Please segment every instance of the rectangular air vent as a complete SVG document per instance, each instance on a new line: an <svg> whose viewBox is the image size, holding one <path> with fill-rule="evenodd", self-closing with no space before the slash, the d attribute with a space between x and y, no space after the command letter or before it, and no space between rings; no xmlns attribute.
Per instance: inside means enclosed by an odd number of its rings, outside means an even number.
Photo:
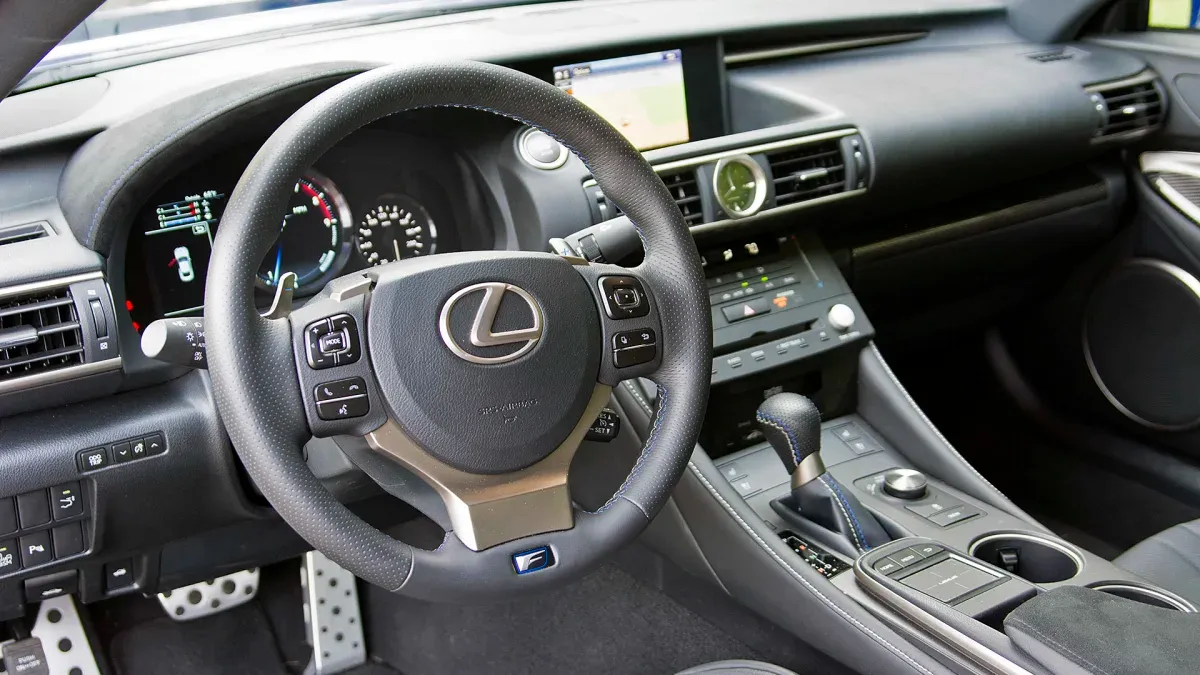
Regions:
<svg viewBox="0 0 1200 675"><path fill-rule="evenodd" d="M0 299L0 381L11 380L24 376L73 366L84 362L83 336L74 301L68 287Z"/></svg>
<svg viewBox="0 0 1200 675"><path fill-rule="evenodd" d="M50 236L51 232L48 222L40 221L41 222L30 223L0 228L0 246L17 243Z"/></svg>
<svg viewBox="0 0 1200 675"><path fill-rule="evenodd" d="M687 170L682 172L663 174L659 175L672 195L682 214L686 223L691 226L700 224L704 222L699 185L697 183L695 170Z"/></svg>
<svg viewBox="0 0 1200 675"><path fill-rule="evenodd" d="M777 206L785 206L840 192L845 189L846 169L839 139L833 139L766 153L773 176Z"/></svg>
<svg viewBox="0 0 1200 675"><path fill-rule="evenodd" d="M1095 139L1100 140L1146 134L1161 124L1164 118L1164 105L1161 93L1154 78L1142 78L1088 88L1098 117Z"/></svg>

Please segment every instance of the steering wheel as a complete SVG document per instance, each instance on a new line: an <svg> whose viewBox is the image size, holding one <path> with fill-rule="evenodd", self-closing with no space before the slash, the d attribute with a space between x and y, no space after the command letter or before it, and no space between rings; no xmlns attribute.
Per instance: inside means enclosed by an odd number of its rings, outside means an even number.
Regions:
<svg viewBox="0 0 1200 675"><path fill-rule="evenodd" d="M433 601L498 598L578 578L639 534L660 509L678 481L698 438L707 399L711 354L711 317L701 265L687 226L666 188L635 148L597 114L550 83L501 67L472 61L374 69L342 82L307 103L274 132L246 168L225 210L210 260L205 301L209 367L218 410L239 456L261 492L288 524L315 548L351 572L385 589ZM454 253L405 260L336 279L301 308L281 320L261 317L254 304L254 273L276 239L287 202L303 171L350 132L392 113L428 107L469 107L505 116L546 131L581 158L605 193L637 224L646 250L643 264L631 269L544 253L501 251ZM364 435L374 452L409 469L435 490L445 504L451 526L437 550L416 549L367 524L335 499L309 470L301 451L309 437ZM650 377L660 386L660 407L645 445L629 476L606 504L592 512L571 503L567 480L572 457L616 384L632 377Z"/></svg>

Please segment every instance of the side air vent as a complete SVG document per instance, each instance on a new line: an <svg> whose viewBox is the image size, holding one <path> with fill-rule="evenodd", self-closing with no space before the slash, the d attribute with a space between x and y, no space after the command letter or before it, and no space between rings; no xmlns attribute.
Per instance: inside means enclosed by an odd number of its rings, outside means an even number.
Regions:
<svg viewBox="0 0 1200 675"><path fill-rule="evenodd" d="M1163 95L1155 78L1143 76L1133 79L1094 86L1088 89L1097 117L1097 126L1093 141L1104 141L1112 139L1126 139L1145 135L1162 124L1165 114Z"/></svg>
<svg viewBox="0 0 1200 675"><path fill-rule="evenodd" d="M41 221L39 222L23 224L4 228L0 228L0 246L17 243L50 236L51 231L48 223Z"/></svg>
<svg viewBox="0 0 1200 675"><path fill-rule="evenodd" d="M84 346L81 325L71 293L67 287L43 292L11 297L0 301L0 382L84 363Z"/></svg>
<svg viewBox="0 0 1200 675"><path fill-rule="evenodd" d="M843 191L846 178L846 168L838 138L766 153L774 181L776 206L782 206L797 203Z"/></svg>
<svg viewBox="0 0 1200 675"><path fill-rule="evenodd" d="M688 170L683 172L660 174L660 177L671 193L683 216L686 223L690 226L703 223L704 219L699 186L697 182L695 170Z"/></svg>

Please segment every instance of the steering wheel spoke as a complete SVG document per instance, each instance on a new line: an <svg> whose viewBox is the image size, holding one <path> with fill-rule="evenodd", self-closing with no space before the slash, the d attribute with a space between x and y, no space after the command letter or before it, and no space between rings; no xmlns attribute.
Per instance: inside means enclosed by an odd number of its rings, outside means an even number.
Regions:
<svg viewBox="0 0 1200 675"><path fill-rule="evenodd" d="M407 435L399 423L392 419L365 437L373 449L406 467L433 487L443 499L455 534L467 548L477 551L524 537L569 529L574 526L574 514L567 481L569 467L592 422L609 399L611 387L597 385L579 421L564 441L547 456L536 464L514 472L498 474L482 474L470 473L445 464L425 451Z"/></svg>
<svg viewBox="0 0 1200 675"><path fill-rule="evenodd" d="M359 273L334 280L318 295L288 316L292 332L292 348L308 425L314 436L362 435L382 425L387 418L375 376L370 364L368 336L364 329L371 279Z"/></svg>
<svg viewBox="0 0 1200 675"><path fill-rule="evenodd" d="M650 281L637 270L606 264L575 265L576 271L585 279L594 297L601 323L601 365L597 381L611 387L623 380L652 375L661 365L666 339L663 332L658 303Z"/></svg>

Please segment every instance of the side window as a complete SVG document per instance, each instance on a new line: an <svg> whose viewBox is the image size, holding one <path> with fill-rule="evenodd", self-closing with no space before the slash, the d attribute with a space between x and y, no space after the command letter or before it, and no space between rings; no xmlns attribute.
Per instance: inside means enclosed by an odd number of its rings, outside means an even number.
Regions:
<svg viewBox="0 0 1200 675"><path fill-rule="evenodd" d="M1149 8L1147 20L1148 29L1200 30L1200 22L1197 15L1200 10L1200 0L1149 0Z"/></svg>

